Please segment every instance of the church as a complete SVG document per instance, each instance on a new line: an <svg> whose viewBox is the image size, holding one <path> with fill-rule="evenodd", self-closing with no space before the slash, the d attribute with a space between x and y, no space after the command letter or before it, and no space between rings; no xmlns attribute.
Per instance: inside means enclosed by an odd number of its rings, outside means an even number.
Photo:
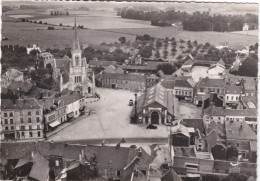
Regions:
<svg viewBox="0 0 260 181"><path fill-rule="evenodd" d="M53 78L55 82L56 86L60 92L66 89L73 91L77 91L78 92L84 96L93 96L95 93L94 88L95 90L94 85L89 79L88 70L87 72L88 66L88 65L85 58L82 57L82 50L81 50L77 32L76 24L76 20L75 22L74 29L74 37L73 44L71 50L71 58L65 55L63 58L52 58L51 64L53 69Z"/></svg>

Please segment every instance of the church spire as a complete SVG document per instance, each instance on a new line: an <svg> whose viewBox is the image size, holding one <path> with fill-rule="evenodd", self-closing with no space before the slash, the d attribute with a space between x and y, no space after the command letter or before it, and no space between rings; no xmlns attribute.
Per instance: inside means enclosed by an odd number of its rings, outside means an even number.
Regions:
<svg viewBox="0 0 260 181"><path fill-rule="evenodd" d="M80 50L80 46L77 32L76 20L76 16L75 15L74 28L74 37L72 50L76 51L74 50Z"/></svg>

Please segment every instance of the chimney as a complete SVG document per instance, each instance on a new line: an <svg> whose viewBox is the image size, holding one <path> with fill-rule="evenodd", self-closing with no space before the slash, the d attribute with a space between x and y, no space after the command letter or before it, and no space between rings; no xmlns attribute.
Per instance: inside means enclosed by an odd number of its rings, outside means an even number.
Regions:
<svg viewBox="0 0 260 181"><path fill-rule="evenodd" d="M31 158L34 158L34 152L32 150L31 154Z"/></svg>
<svg viewBox="0 0 260 181"><path fill-rule="evenodd" d="M81 163L82 160L82 156L80 152L79 154L79 160Z"/></svg>
<svg viewBox="0 0 260 181"><path fill-rule="evenodd" d="M138 156L139 158L142 154L142 151L141 146L138 151Z"/></svg>
<svg viewBox="0 0 260 181"><path fill-rule="evenodd" d="M117 143L116 148L117 152L120 148L120 143Z"/></svg>
<svg viewBox="0 0 260 181"><path fill-rule="evenodd" d="M82 157L84 157L85 153L84 155L84 149L82 149L81 152Z"/></svg>

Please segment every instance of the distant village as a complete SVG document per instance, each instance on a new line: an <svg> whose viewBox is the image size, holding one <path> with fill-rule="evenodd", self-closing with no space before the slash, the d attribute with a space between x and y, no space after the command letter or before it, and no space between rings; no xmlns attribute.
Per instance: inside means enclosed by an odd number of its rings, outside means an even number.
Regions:
<svg viewBox="0 0 260 181"><path fill-rule="evenodd" d="M180 67L171 74L167 74L162 70L158 70L158 66L164 64L173 66L174 62L148 59L135 52L122 63L94 58L88 61L82 55L77 29L75 24L71 56L57 57L47 51L42 51L38 45L27 45L27 55L32 51L37 51L34 60L34 65L26 70L35 74L29 74L15 68L10 68L1 75L1 118L0 179L20 179L44 181L51 180L61 181L68 180L100 180L135 181L159 180L164 181L199 180L216 176L222 179L233 173L239 174L246 173L248 177L255 180L256 176L257 144L257 77L242 76L232 74L251 54L256 52L248 47L236 51L236 59L228 68L222 57L216 61L201 59L199 55L195 56L191 53L187 53L179 59ZM135 96L135 100L129 100L129 104L132 108L129 124L146 125L148 129L156 129L160 124L169 128L169 135L166 145L152 145L150 154L144 148L135 146L123 147L125 140L120 140L114 145L109 145L103 142L98 145L77 144L65 142L55 142L48 139L48 134L64 124L69 124L83 117L87 117L91 113L88 107L90 101L99 101L99 99L109 95L99 95L97 88L104 88L116 91L121 89L131 91ZM200 108L199 117L181 119L178 110L180 101ZM29 75L50 80L51 85L47 82L38 81ZM216 47L218 49L229 49L228 45ZM164 163L158 162L159 157L163 157Z"/></svg>

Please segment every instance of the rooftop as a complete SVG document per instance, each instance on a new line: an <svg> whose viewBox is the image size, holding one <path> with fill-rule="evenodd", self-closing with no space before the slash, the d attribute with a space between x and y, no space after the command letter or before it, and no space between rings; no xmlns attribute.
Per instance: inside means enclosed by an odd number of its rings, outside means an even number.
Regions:
<svg viewBox="0 0 260 181"><path fill-rule="evenodd" d="M103 80L104 78L115 79L125 80L134 81L145 82L145 77L143 75L139 74L134 74L130 73L126 74L110 73L104 73L102 76Z"/></svg>
<svg viewBox="0 0 260 181"><path fill-rule="evenodd" d="M214 87L221 88L225 88L226 84L224 79L213 79L206 77L207 78L203 78L198 82L197 87Z"/></svg>
<svg viewBox="0 0 260 181"><path fill-rule="evenodd" d="M30 99L16 99L18 100L2 99L1 102L2 106L1 108L2 112L4 110L9 110L26 109L40 109L42 108L36 100L37 99L32 98Z"/></svg>
<svg viewBox="0 0 260 181"><path fill-rule="evenodd" d="M229 140L249 140L254 141L258 138L257 137L255 133L252 129L247 123L243 121L244 122L238 121L226 121L225 123L225 127L226 139Z"/></svg>

